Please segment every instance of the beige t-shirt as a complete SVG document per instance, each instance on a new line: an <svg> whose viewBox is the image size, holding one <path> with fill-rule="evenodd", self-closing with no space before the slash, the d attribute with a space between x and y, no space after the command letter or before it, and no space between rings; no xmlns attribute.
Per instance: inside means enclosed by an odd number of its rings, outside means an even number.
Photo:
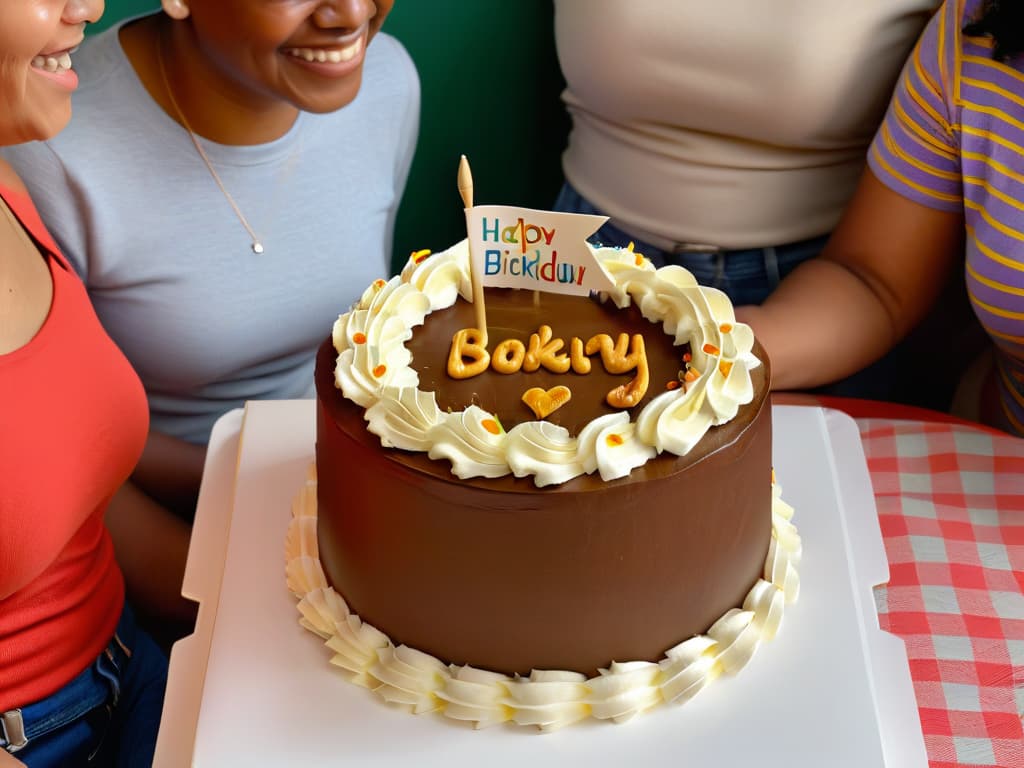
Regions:
<svg viewBox="0 0 1024 768"><path fill-rule="evenodd" d="M555 0L555 32L560 63L568 85L563 97L574 122L563 163L566 179L625 231L662 248L674 243L700 243L732 248L778 245L827 233L833 228L863 169L868 146L883 115L902 64L939 0L717 0L709 4L692 0Z"/></svg>

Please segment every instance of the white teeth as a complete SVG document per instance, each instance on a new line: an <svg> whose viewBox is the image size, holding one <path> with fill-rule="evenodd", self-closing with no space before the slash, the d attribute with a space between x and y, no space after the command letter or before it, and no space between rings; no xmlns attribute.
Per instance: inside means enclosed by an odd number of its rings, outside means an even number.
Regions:
<svg viewBox="0 0 1024 768"><path fill-rule="evenodd" d="M31 62L32 67L44 70L53 73L65 71L71 69L72 65L70 56L66 51L57 56L43 56L39 55L33 58Z"/></svg>
<svg viewBox="0 0 1024 768"><path fill-rule="evenodd" d="M291 48L284 51L289 55L303 59L308 62L333 63L338 63L350 61L362 51L362 37L343 49L303 48Z"/></svg>

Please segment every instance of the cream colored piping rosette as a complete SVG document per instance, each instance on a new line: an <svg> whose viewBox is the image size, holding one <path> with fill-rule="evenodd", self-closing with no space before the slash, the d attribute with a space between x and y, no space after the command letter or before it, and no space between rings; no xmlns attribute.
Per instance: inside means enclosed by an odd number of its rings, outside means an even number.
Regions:
<svg viewBox="0 0 1024 768"><path fill-rule="evenodd" d="M656 270L648 260L629 249L595 248L595 256L614 280L615 288L600 297L622 308L634 302L647 320L659 322L677 346L690 343L691 359L682 386L654 397L631 422L628 410L596 418L574 438L565 428L543 421L524 422L505 432L493 415L473 405L460 412L442 412L433 393L421 392L406 344L428 313L452 306L459 296L472 301L468 246L464 240L444 252L409 261L399 276L372 284L351 311L339 317L333 329L333 342L338 355L334 379L346 398L366 409L369 430L380 437L382 446L429 453L431 459L447 459L457 477L532 476L537 487L562 483L576 476L597 471L605 481L622 477L663 451L685 456L701 439L710 427L728 422L755 396L749 371L761 364L752 351L754 336L749 326L735 322L732 304L723 292L702 286L683 268L671 266Z"/></svg>
<svg viewBox="0 0 1024 768"><path fill-rule="evenodd" d="M317 511L315 468L311 465L307 481L294 500L285 549L287 585L297 599L301 625L323 638L333 654L330 660L349 681L374 691L381 699L414 713L437 712L451 719L470 722L476 729L505 722L551 731L591 717L621 723L661 704L683 704L721 674L736 674L750 659L761 642L771 640L779 629L785 604L796 600L799 590L798 566L801 555L801 539L791 520L793 509L781 499L778 485L772 484L772 532L763 575L746 596L742 608L730 609L703 635L691 638L666 651L659 662L635 661L613 663L592 678L570 671L535 670L527 677L513 677L468 666L448 665L424 652L402 645L396 647L385 634L359 619L326 580L318 556L316 515Z"/></svg>

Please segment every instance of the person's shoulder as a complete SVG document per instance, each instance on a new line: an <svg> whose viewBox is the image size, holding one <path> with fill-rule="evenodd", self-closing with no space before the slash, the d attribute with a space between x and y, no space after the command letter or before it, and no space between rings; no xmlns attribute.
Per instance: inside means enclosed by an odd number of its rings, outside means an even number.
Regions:
<svg viewBox="0 0 1024 768"><path fill-rule="evenodd" d="M959 24L963 24L972 20L980 13L987 0L944 0L943 6L951 18Z"/></svg>
<svg viewBox="0 0 1024 768"><path fill-rule="evenodd" d="M367 49L366 67L367 73L370 77L380 77L394 79L406 84L412 83L418 86L419 80L418 72L411 56L403 44L396 38L384 32L379 32L373 39Z"/></svg>
<svg viewBox="0 0 1024 768"><path fill-rule="evenodd" d="M932 76L944 77L956 60L963 43L962 29L966 23L975 16L985 0L943 0L932 16L922 33L912 58L927 72Z"/></svg>
<svg viewBox="0 0 1024 768"><path fill-rule="evenodd" d="M380 57L388 61L394 61L400 59L407 61L411 64L412 60L408 52L403 43L393 36L383 31L379 31L370 43L367 50L369 58Z"/></svg>
<svg viewBox="0 0 1024 768"><path fill-rule="evenodd" d="M963 27L980 17L991 0L944 0L937 12L938 21L951 38L959 38Z"/></svg>
<svg viewBox="0 0 1024 768"><path fill-rule="evenodd" d="M103 93L109 84L108 80L121 74L128 63L121 47L118 35L121 23L87 37L72 55L73 66L79 77L79 85L73 97L73 103L87 101L96 95Z"/></svg>
<svg viewBox="0 0 1024 768"><path fill-rule="evenodd" d="M6 198L11 193L27 196L29 192L21 178L15 170L4 158L0 153L0 197Z"/></svg>

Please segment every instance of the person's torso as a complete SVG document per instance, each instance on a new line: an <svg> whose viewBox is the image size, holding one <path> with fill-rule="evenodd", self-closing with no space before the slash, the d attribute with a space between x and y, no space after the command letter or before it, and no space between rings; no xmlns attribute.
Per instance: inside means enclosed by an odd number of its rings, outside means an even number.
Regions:
<svg viewBox="0 0 1024 768"><path fill-rule="evenodd" d="M0 602L0 710L24 704L51 693L72 678L102 649L119 619L124 585L102 517L108 500L133 469L145 443L148 422L146 402L140 381L122 354L100 327L79 277L58 257L49 255L54 297L44 325L26 345L0 357ZM4 197L41 243L50 243L34 219L28 199L6 191Z"/></svg>
<svg viewBox="0 0 1024 768"><path fill-rule="evenodd" d="M564 166L570 182L625 228L675 241L742 247L773 245L823 234L833 226L863 168L865 151L883 114L902 63L939 0L866 0L857 4L835 0L726 0L718 3L593 0L555 0L555 26L559 57L568 85L564 98L575 120Z"/></svg>
<svg viewBox="0 0 1024 768"><path fill-rule="evenodd" d="M972 309L996 346L999 363L999 387L1003 401L1002 425L1024 436L1024 55L1003 64L992 61L990 42L965 36L951 95L954 133L960 144L966 241L965 280Z"/></svg>

